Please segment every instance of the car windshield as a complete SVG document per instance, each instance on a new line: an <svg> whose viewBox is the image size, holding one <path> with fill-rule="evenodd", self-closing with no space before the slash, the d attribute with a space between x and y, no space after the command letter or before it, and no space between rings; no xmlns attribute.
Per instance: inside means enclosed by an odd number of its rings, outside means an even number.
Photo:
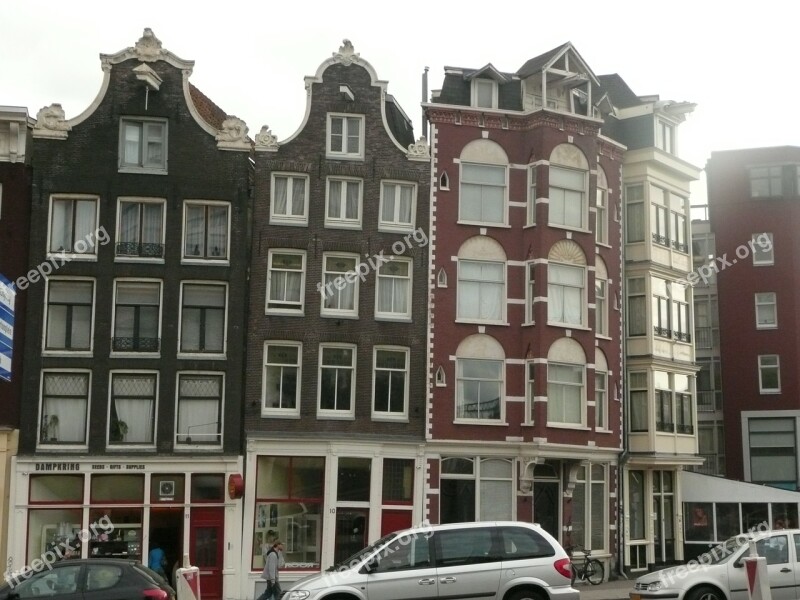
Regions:
<svg viewBox="0 0 800 600"><path fill-rule="evenodd" d="M349 568L360 562L375 551L380 548L395 537L397 533L393 533L385 536L349 557L325 570L330 572Z"/></svg>
<svg viewBox="0 0 800 600"><path fill-rule="evenodd" d="M720 564L725 562L747 544L751 537L741 535L729 539L696 558L700 564Z"/></svg>

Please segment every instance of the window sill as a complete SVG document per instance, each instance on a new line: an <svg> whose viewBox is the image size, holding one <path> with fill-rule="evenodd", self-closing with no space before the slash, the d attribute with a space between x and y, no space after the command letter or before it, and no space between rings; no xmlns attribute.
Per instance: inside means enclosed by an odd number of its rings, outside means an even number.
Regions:
<svg viewBox="0 0 800 600"><path fill-rule="evenodd" d="M336 153L326 152L325 158L332 160L360 161L366 160L363 153L356 154L352 154Z"/></svg>
<svg viewBox="0 0 800 600"><path fill-rule="evenodd" d="M753 262L753 266L756 267L769 267L774 266L774 262L767 263L765 262L761 263Z"/></svg>
<svg viewBox="0 0 800 600"><path fill-rule="evenodd" d="M38 450L58 451L79 452L83 451L84 452L88 450L88 445L84 444L80 445L70 444L53 444L46 442L38 442L36 448Z"/></svg>
<svg viewBox="0 0 800 600"><path fill-rule="evenodd" d="M525 225L523 225L523 230L526 229L534 228L536 227L536 223L528 223Z"/></svg>
<svg viewBox="0 0 800 600"><path fill-rule="evenodd" d="M552 428L565 429L587 431L592 431L592 428L582 424L576 424L553 422L548 421L545 426Z"/></svg>
<svg viewBox="0 0 800 600"><path fill-rule="evenodd" d="M506 421L483 419L458 419L458 418L453 421L454 424L459 425L471 425L494 426L501 426L506 427L509 425Z"/></svg>
<svg viewBox="0 0 800 600"><path fill-rule="evenodd" d="M510 323L505 321L495 321L481 320L461 319L457 318L454 323L464 324L494 326L510 326Z"/></svg>
<svg viewBox="0 0 800 600"><path fill-rule="evenodd" d="M776 390L760 390L759 394L764 395L777 395L781 393L780 389Z"/></svg>
<svg viewBox="0 0 800 600"><path fill-rule="evenodd" d="M203 360L224 360L227 358L226 353L192 353L178 352L176 358L180 359Z"/></svg>
<svg viewBox="0 0 800 600"><path fill-rule="evenodd" d="M395 416L372 412L372 420L376 422L399 422L408 423L409 421L408 415L406 414Z"/></svg>
<svg viewBox="0 0 800 600"><path fill-rule="evenodd" d="M118 166L118 173L137 174L166 175L168 175L168 171L166 168L148 167L122 166Z"/></svg>
<svg viewBox="0 0 800 600"><path fill-rule="evenodd" d="M511 225L504 223L491 223L481 222L465 221L459 219L457 222L458 225L472 226L479 227L488 227L503 228L510 229Z"/></svg>
<svg viewBox="0 0 800 600"><path fill-rule="evenodd" d="M175 443L174 446L174 450L176 453L185 452L220 452L223 448L221 444L217 445L194 445L182 443L181 444Z"/></svg>
<svg viewBox="0 0 800 600"><path fill-rule="evenodd" d="M330 319L337 319L358 320L360 315L351 313L349 314L345 314L327 313L321 312L319 317Z"/></svg>
<svg viewBox="0 0 800 600"><path fill-rule="evenodd" d="M93 350L80 350L72 351L65 349L59 349L57 350L43 350L40 356L47 357L76 357L89 358L93 357Z"/></svg>
<svg viewBox="0 0 800 600"><path fill-rule="evenodd" d="M535 322L531 321L526 321L519 326L524 327L531 327L535 326Z"/></svg>
<svg viewBox="0 0 800 600"><path fill-rule="evenodd" d="M579 233L590 234L594 235L591 230L581 227L576 227L567 225L559 224L548 222L548 226L557 229Z"/></svg>
<svg viewBox="0 0 800 600"><path fill-rule="evenodd" d="M266 409L262 407L260 416L263 418L290 419L300 419L300 415L299 410L291 412L285 412L278 410L274 410Z"/></svg>
<svg viewBox="0 0 800 600"><path fill-rule="evenodd" d="M614 341L612 340L614 339L609 336L604 334L596 333L595 336L596 338L608 341Z"/></svg>
<svg viewBox="0 0 800 600"><path fill-rule="evenodd" d="M547 321L548 326L558 327L568 329L574 329L584 331L593 331L591 328L583 325L570 324L566 323L555 322Z"/></svg>
<svg viewBox="0 0 800 600"><path fill-rule="evenodd" d="M378 232L402 234L403 233L410 233L415 231L415 225L413 224L408 225L402 224L390 225L392 224L381 223L378 227Z"/></svg>
<svg viewBox="0 0 800 600"><path fill-rule="evenodd" d="M282 226L303 227L308 227L308 219L300 220L285 220L278 217L271 216L269 222L270 225Z"/></svg>
<svg viewBox="0 0 800 600"><path fill-rule="evenodd" d="M87 254L65 253L63 255L59 253L49 252L45 255L48 260L63 261L64 263L76 261L89 262L97 262L97 254ZM29 284L38 282L41 278L37 278L36 281L28 279ZM23 275L27 280L27 272ZM59 267L64 265L62 262ZM35 271L37 269L30 269Z"/></svg>
<svg viewBox="0 0 800 600"><path fill-rule="evenodd" d="M316 415L318 420L346 420L355 421L355 416L352 412L345 413L343 412L338 414L335 412L329 411L325 411L318 409Z"/></svg>
<svg viewBox="0 0 800 600"><path fill-rule="evenodd" d="M227 259L203 258L191 258L183 257L181 260L181 264L189 265L220 266L230 266L230 261Z"/></svg>
<svg viewBox="0 0 800 600"><path fill-rule="evenodd" d="M598 246L600 246L607 249L612 249L612 247L609 243L605 242L601 242L596 240L595 243Z"/></svg>
<svg viewBox="0 0 800 600"><path fill-rule="evenodd" d="M775 330L778 328L777 324L773 324L767 325L761 324L763 325L757 325L756 328L758 330Z"/></svg>
<svg viewBox="0 0 800 600"><path fill-rule="evenodd" d="M410 323L414 321L410 315L395 316L380 314L375 314L375 321L388 322L395 322Z"/></svg>
<svg viewBox="0 0 800 600"><path fill-rule="evenodd" d="M135 444L124 444L114 443L108 442L106 446L107 451L112 452L124 452L132 450L141 451L148 451L155 452L157 449L155 445Z"/></svg>
<svg viewBox="0 0 800 600"><path fill-rule="evenodd" d="M324 228L329 229L339 229L358 230L362 230L362 222L350 222L328 221L324 221Z"/></svg>
<svg viewBox="0 0 800 600"><path fill-rule="evenodd" d="M164 258L152 258L136 256L116 255L113 262L122 263L135 263L158 264L165 264Z"/></svg>
<svg viewBox="0 0 800 600"><path fill-rule="evenodd" d="M286 316L303 317L305 316L304 309L296 310L289 310L273 309L265 308L265 315L270 316Z"/></svg>
<svg viewBox="0 0 800 600"><path fill-rule="evenodd" d="M161 358L161 352L127 352L111 351L109 355L110 358L128 358L157 359Z"/></svg>
<svg viewBox="0 0 800 600"><path fill-rule="evenodd" d="M615 433L613 431L606 428L600 428L599 427L595 428L595 433L607 434L611 434Z"/></svg>

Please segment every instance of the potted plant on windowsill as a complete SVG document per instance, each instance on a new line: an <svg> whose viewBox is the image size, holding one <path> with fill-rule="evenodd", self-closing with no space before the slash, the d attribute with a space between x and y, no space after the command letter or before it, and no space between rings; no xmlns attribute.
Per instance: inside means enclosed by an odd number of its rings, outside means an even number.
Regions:
<svg viewBox="0 0 800 600"><path fill-rule="evenodd" d="M124 437L128 432L129 429L127 424L125 421L114 418L112 420L110 432L110 442L120 442L124 441Z"/></svg>
<svg viewBox="0 0 800 600"><path fill-rule="evenodd" d="M58 415L51 415L46 418L43 429L43 442L57 441L58 437L58 433L59 419Z"/></svg>

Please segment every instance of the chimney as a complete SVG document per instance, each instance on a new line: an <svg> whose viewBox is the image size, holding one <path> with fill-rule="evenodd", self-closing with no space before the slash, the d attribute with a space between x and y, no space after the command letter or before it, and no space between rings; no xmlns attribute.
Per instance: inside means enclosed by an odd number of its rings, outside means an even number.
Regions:
<svg viewBox="0 0 800 600"><path fill-rule="evenodd" d="M428 103L428 75L429 67L425 66L424 71L422 78L422 103ZM422 128L421 135L428 139L428 124L427 119L425 115L425 110L423 107L422 112Z"/></svg>

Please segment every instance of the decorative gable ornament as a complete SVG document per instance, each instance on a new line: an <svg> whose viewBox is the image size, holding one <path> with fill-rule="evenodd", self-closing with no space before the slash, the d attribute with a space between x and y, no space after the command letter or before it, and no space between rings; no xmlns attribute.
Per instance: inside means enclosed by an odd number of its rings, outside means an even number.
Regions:
<svg viewBox="0 0 800 600"><path fill-rule="evenodd" d="M135 43L135 52L139 60L145 62L151 62L156 61L162 58L162 44L150 28L145 28L142 37Z"/></svg>
<svg viewBox="0 0 800 600"><path fill-rule="evenodd" d="M416 143L409 144L408 149L408 160L417 160L422 161L430 159L430 147L425 136L421 136Z"/></svg>
<svg viewBox="0 0 800 600"><path fill-rule="evenodd" d="M266 151L273 152L278 151L279 147L277 136L273 134L268 125L263 125L259 133L255 135L255 151Z"/></svg>
<svg viewBox="0 0 800 600"><path fill-rule="evenodd" d="M248 128L244 121L234 116L229 116L222 122L222 127L218 132L215 138L218 143L218 148L228 150L249 150L251 147L250 140L247 138Z"/></svg>
<svg viewBox="0 0 800 600"><path fill-rule="evenodd" d="M140 64L139 66L133 69L136 79L144 83L148 90L158 91L163 80L152 68L145 64Z"/></svg>
<svg viewBox="0 0 800 600"><path fill-rule="evenodd" d="M59 103L54 103L49 106L44 107L37 112L36 123L33 130L33 137L37 138L66 139L71 128L70 124L66 122L65 113L62 107Z"/></svg>
<svg viewBox="0 0 800 600"><path fill-rule="evenodd" d="M359 63L361 59L359 53L355 53L353 46L349 39L344 39L342 45L339 49L338 53L333 53L333 57L334 61L340 63L345 66L349 66L354 63Z"/></svg>

